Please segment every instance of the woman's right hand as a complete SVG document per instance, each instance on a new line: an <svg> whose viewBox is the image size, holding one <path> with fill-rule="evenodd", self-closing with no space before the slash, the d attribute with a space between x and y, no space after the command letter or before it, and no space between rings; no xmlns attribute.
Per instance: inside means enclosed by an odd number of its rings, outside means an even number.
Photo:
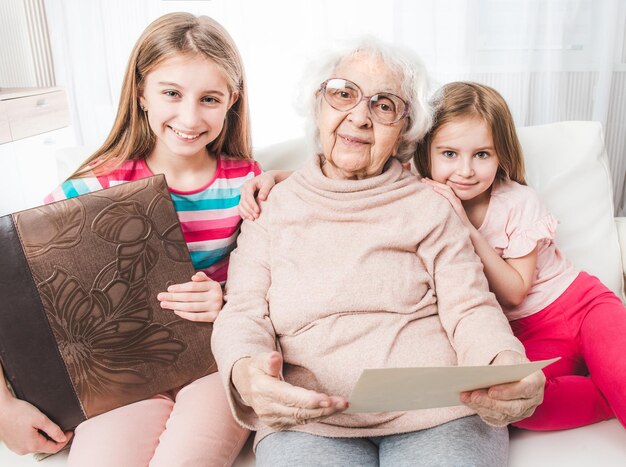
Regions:
<svg viewBox="0 0 626 467"><path fill-rule="evenodd" d="M274 175L270 172L265 172L245 182L241 190L241 197L238 209L242 218L253 221L258 218L260 211L260 201L265 201L270 191L276 183Z"/></svg>
<svg viewBox="0 0 626 467"><path fill-rule="evenodd" d="M29 403L13 397L8 391L0 396L0 440L12 451L20 455L36 452L53 454L64 448L72 437L72 432L63 432L59 426L54 423L34 406Z"/></svg>
<svg viewBox="0 0 626 467"><path fill-rule="evenodd" d="M270 427L279 430L288 428L295 425L300 425L315 422L348 409L348 402L343 397L331 396L295 386L280 380L279 376L282 366L282 356L277 352L271 352L241 359L234 364L232 371L232 382L245 404L253 409L261 421Z"/></svg>

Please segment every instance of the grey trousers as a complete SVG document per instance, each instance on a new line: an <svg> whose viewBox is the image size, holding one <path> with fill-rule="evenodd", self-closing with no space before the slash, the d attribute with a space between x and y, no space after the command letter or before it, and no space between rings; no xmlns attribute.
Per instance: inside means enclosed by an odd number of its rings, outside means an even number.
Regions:
<svg viewBox="0 0 626 467"><path fill-rule="evenodd" d="M505 467L508 461L508 430L504 428L494 428L485 424L478 416L474 415L452 421L436 427L402 434L362 438L332 438L291 431L276 432L261 440L256 449L256 465L260 467L367 466L396 467L408 466L467 467Z"/></svg>

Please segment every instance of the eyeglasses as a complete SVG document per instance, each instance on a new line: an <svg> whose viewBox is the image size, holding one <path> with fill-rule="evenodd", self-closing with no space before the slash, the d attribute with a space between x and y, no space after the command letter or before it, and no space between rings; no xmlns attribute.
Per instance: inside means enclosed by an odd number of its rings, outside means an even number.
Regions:
<svg viewBox="0 0 626 467"><path fill-rule="evenodd" d="M348 111L354 108L363 100L367 100L370 113L373 119L379 123L389 125L396 123L406 117L409 112L409 105L402 99L394 94L383 92L370 96L364 96L358 85L348 80L337 78L333 78L327 80L321 84L320 89L327 103L336 110L343 111Z"/></svg>

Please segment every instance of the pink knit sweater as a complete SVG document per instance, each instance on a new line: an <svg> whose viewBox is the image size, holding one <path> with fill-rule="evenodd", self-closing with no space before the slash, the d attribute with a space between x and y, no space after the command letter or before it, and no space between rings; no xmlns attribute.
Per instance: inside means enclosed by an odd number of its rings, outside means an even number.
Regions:
<svg viewBox="0 0 626 467"><path fill-rule="evenodd" d="M393 158L382 175L359 181L330 180L321 173L319 158L314 157L305 167L274 188L257 222L245 221L229 267L228 301L215 324L212 345L235 416L243 425L259 431L256 442L273 431L261 423L251 409L239 403L230 381L233 364L240 358L274 350L280 351L284 359L283 378L293 385L348 398L363 368L489 364L500 351L511 350L524 354L523 347L514 336L483 275L482 266L471 245L469 235L446 200L421 183ZM464 406L390 413L338 414L317 423L294 427L293 430L334 437L376 436L407 432L434 426L474 413Z"/></svg>

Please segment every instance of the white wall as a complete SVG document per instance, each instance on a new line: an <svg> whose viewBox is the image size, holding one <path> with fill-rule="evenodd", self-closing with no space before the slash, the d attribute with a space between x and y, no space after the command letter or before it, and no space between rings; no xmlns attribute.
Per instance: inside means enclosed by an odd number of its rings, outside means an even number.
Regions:
<svg viewBox="0 0 626 467"><path fill-rule="evenodd" d="M565 120L598 120L603 124L616 194L616 212L626 215L626 33L626 0L227 0L199 1L133 0L45 0L57 82L66 87L70 98L78 141L90 147L99 145L108 133L115 113L123 73L130 50L142 30L150 21L167 12L184 11L212 16L227 28L239 46L246 66L249 86L254 145L261 147L303 134L302 121L294 106L302 75L308 62L326 48L366 33L413 48L423 57L436 85L457 79L475 80L497 87L509 102L517 125L522 126Z"/></svg>

